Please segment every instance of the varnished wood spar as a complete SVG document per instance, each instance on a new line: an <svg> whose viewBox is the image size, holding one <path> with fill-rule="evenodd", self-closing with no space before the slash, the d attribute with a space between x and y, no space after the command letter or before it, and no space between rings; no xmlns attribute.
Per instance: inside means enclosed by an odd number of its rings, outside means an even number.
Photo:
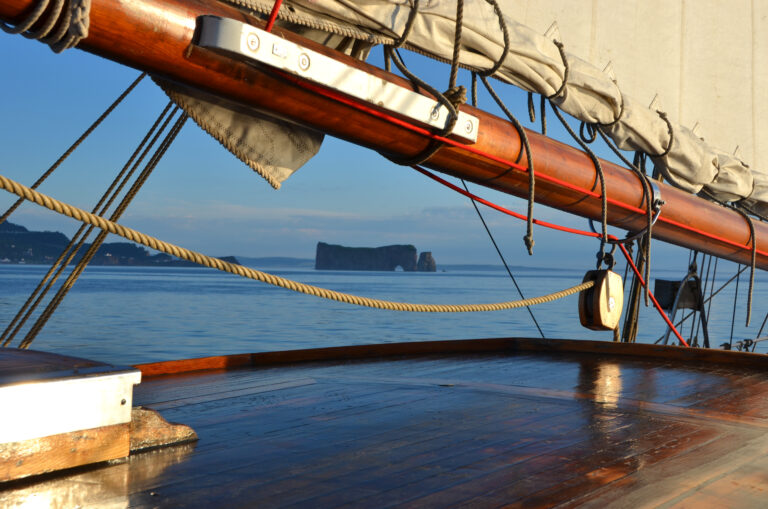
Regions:
<svg viewBox="0 0 768 509"><path fill-rule="evenodd" d="M306 362L373 359L397 356L415 356L478 353L524 352L561 354L580 353L661 359L668 361L748 366L753 367L768 367L768 355L753 353L647 344L555 339L523 338L492 338L483 339L393 343L320 348L218 356L140 364L133 367L141 370L144 378L149 377L198 371L223 370L246 367L267 366Z"/></svg>
<svg viewBox="0 0 768 509"><path fill-rule="evenodd" d="M90 36L80 44L83 49L166 78L191 85L234 102L270 112L363 146L401 156L411 156L420 152L429 142L425 137L310 92L275 75L191 46L197 16L211 14L237 19L260 27L264 23L214 0L92 0ZM732 242L746 246L750 244L749 227L741 215L667 186L661 186L666 204L654 230L657 238L743 263L750 261L750 252L680 228L664 220L669 219L705 232L714 232ZM527 196L527 176L460 148L444 147L427 164L434 169L518 196ZM589 189L597 188L596 174L590 159L580 151L529 131L537 172ZM474 148L513 161L520 150L520 140L510 123L465 105L463 110L480 118L481 132ZM599 219L601 202L540 178L537 182L537 201L581 216ZM603 162L609 197L636 207L644 207L642 186L636 176L620 166ZM13 23L30 10L37 0L0 0L0 19ZM610 206L608 218L610 224L631 230L642 229L645 217ZM336 53L337 58L392 82L404 84L401 78ZM282 36L326 54L334 52L288 32L277 30ZM768 245L768 225L756 224L758 245ZM757 255L757 266L768 270L768 255Z"/></svg>

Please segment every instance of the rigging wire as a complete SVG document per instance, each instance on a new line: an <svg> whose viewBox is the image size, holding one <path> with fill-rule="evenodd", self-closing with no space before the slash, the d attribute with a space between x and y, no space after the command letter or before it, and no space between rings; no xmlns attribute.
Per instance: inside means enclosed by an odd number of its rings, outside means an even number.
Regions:
<svg viewBox="0 0 768 509"><path fill-rule="evenodd" d="M85 131L80 136L29 188L36 189L66 160L79 146L114 110L134 89L146 76L146 73L141 73ZM10 215L24 202L24 198L20 198L10 206L8 210L0 216L0 223L5 222Z"/></svg>
<svg viewBox="0 0 768 509"><path fill-rule="evenodd" d="M108 235L107 231L102 230L91 244L88 250L78 264L58 290L26 335L18 348L28 348L37 335L47 322L84 270ZM110 221L117 221L121 216L156 167L175 139L188 118L187 114L182 112L142 171L110 217ZM175 107L168 119L172 118L179 109Z"/></svg>
<svg viewBox="0 0 768 509"><path fill-rule="evenodd" d="M0 338L3 347L8 345L23 326L68 265L80 250L93 228L86 230L87 226L81 225L66 248L62 252L24 304L6 328ZM112 203L154 145L161 133L166 127L172 116L168 114L173 103L169 102L163 110L136 149L96 205L92 209L93 213L101 215L105 214ZM161 128L155 133L164 118L165 120Z"/></svg>
<svg viewBox="0 0 768 509"><path fill-rule="evenodd" d="M470 198L470 200L490 239L507 272L522 300L526 298L523 293L505 259L478 206L474 199ZM533 322L542 338L546 338L546 337L530 306L525 306ZM461 182L465 190L469 193L469 191L466 183L462 178Z"/></svg>
<svg viewBox="0 0 768 509"><path fill-rule="evenodd" d="M733 343L733 337L735 321L737 302L738 295L739 291L739 284L741 271L738 271L736 276L736 286L734 294L734 298L731 325L729 343L729 348L727 349L732 349ZM741 269L741 265L739 265L738 268Z"/></svg>

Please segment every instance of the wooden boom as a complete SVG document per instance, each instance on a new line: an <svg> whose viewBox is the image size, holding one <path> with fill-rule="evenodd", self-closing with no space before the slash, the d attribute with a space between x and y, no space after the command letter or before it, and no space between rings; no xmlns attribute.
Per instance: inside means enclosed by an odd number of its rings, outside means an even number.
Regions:
<svg viewBox="0 0 768 509"><path fill-rule="evenodd" d="M216 96L282 117L365 147L403 157L418 155L429 143L428 137L312 92L273 73L200 48L193 44L197 17L209 14L237 20L262 28L265 22L225 4L210 0L92 0L89 36L80 43L80 48L132 67L198 88ZM738 213L666 185L660 185L665 205L653 231L655 238L742 263L750 263L751 234L747 220ZM505 165L459 147L444 146L424 166L523 198L528 194L528 176ZM528 135L535 163L536 174L567 182L579 188L600 190L592 161L581 151L529 130ZM516 160L522 141L509 122L469 106L462 106L461 110L477 117L480 123L480 133L473 148L504 160ZM600 199L539 178L536 184L536 201L586 218L599 219L601 214ZM645 210L643 187L638 177L625 168L603 161L608 198ZM409 83L397 76L340 54L289 32L276 28L274 33L391 82L410 88ZM645 215L615 206L608 206L608 224L633 231L642 230L646 223ZM12 24L21 20L38 0L0 0L0 19ZM768 224L755 222L758 250L768 239ZM757 251L757 267L768 270L768 252ZM700 232L710 232L726 240L713 239Z"/></svg>

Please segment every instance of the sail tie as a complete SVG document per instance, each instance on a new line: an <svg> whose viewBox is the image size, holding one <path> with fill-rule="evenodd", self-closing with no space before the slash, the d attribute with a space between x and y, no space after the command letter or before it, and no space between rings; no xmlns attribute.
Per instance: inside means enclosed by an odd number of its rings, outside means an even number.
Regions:
<svg viewBox="0 0 768 509"><path fill-rule="evenodd" d="M557 47L561 57L564 67L563 79L561 84L557 91L550 95L545 98L552 100L560 96L565 89L568 81L569 71L570 73L569 65L564 48L564 46L562 42L558 40L554 40L553 43Z"/></svg>
<svg viewBox="0 0 768 509"><path fill-rule="evenodd" d="M604 262L609 261L606 257L605 246L608 238L607 227L607 194L603 169L599 159L589 147L573 130L555 104L550 99L550 103L555 114L565 129L587 154L593 163L598 179L600 187L601 209L601 225L600 246L597 255L597 268L599 269Z"/></svg>
<svg viewBox="0 0 768 509"><path fill-rule="evenodd" d="M526 156L529 179L527 221L527 229L526 234L523 239L529 254L532 255L535 242L533 238L533 212L535 197L535 178L534 163L531 149L527 134L521 123L512 113L491 85L486 76L481 74L480 78L493 99L502 110L513 125L517 132L521 140L521 149L514 163L519 163L524 152ZM515 168L510 167L500 174L495 176L487 180L490 181L500 178L507 174Z"/></svg>
<svg viewBox="0 0 768 509"><path fill-rule="evenodd" d="M65 50L76 46L80 41L88 36L91 0L55 0L54 8L49 9L50 0L40 0L24 19L14 26L0 21L0 29L11 34L21 34L28 38L39 40L49 45L54 52L59 53ZM48 11L48 17L42 20L42 24L38 30L31 30L40 20ZM55 26L60 26L55 32L51 33Z"/></svg>
<svg viewBox="0 0 768 509"><path fill-rule="evenodd" d="M397 49L405 44L415 22L419 6L419 0L414 0L414 4L410 11L403 33L392 46L384 47L385 67L388 72L393 61L400 71L417 87L423 88L431 93L442 104L448 109L448 119L446 125L439 131L439 135L445 137L452 132L458 120L459 108L467 100L465 87L456 85L459 63L463 21L463 0L457 0L457 18L454 37L454 45L451 63L448 89L441 93L411 72L404 63ZM387 158L400 165L416 165L424 163L432 157L444 144L440 141L433 138L422 151L414 156L405 158L397 158L386 154Z"/></svg>
<svg viewBox="0 0 768 509"><path fill-rule="evenodd" d="M748 224L750 232L751 252L750 277L748 295L748 301L746 319L746 326L749 326L751 321L752 305L755 273L757 246L757 242L753 220L748 214L738 208L732 207L744 217Z"/></svg>

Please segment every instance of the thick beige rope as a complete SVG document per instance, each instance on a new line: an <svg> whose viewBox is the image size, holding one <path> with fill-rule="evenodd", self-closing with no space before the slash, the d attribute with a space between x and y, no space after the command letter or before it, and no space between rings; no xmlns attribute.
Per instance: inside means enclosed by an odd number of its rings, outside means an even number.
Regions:
<svg viewBox="0 0 768 509"><path fill-rule="evenodd" d="M56 212L122 237L150 248L201 265L252 279L298 292L346 303L367 307L390 310L416 312L469 312L492 311L517 308L553 301L585 290L595 285L592 280L565 290L547 295L523 300L484 304L450 305L413 304L360 297L317 287L301 283L239 265L226 262L164 242L108 220L102 217L59 201L0 175L0 188Z"/></svg>

